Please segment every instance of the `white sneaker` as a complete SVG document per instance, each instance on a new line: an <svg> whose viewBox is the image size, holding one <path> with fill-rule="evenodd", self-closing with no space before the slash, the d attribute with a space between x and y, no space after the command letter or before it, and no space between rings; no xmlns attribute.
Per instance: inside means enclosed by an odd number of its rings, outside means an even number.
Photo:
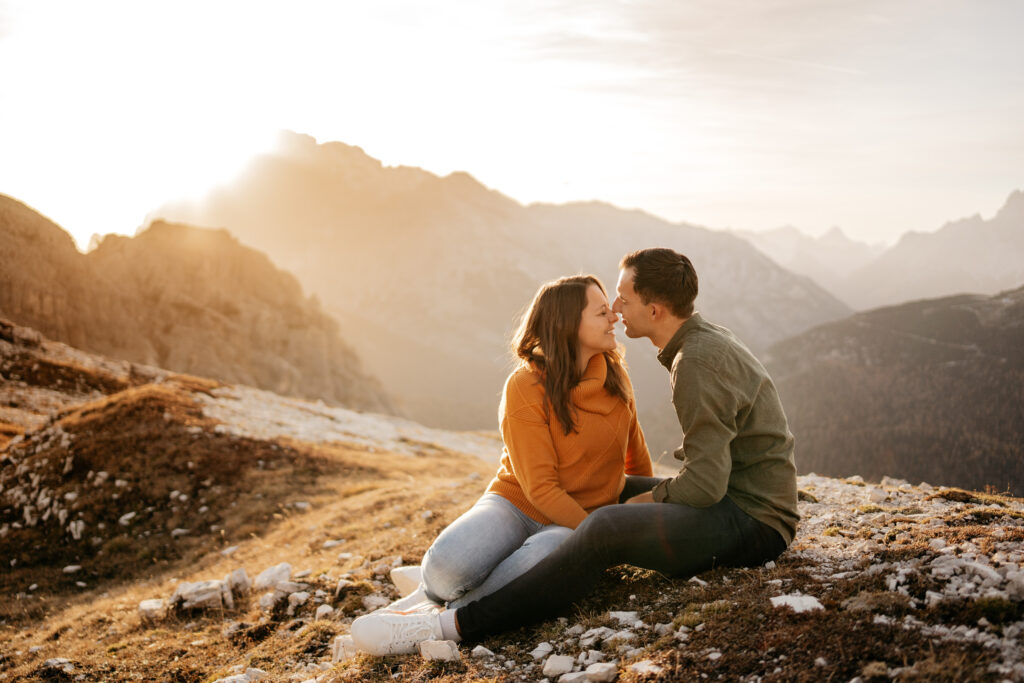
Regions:
<svg viewBox="0 0 1024 683"><path fill-rule="evenodd" d="M412 593L421 586L422 576L421 565L407 565L396 567L390 570L390 578L401 596L406 596Z"/></svg>
<svg viewBox="0 0 1024 683"><path fill-rule="evenodd" d="M401 613L393 612L381 612L359 617L352 623L350 633L357 648L372 655L410 654L416 652L419 643L426 640L444 640L438 610L426 612Z"/></svg>
<svg viewBox="0 0 1024 683"><path fill-rule="evenodd" d="M427 611L444 607L444 605L434 602L426 595L424 586L421 584L417 589L405 596L376 611L402 612L419 611Z"/></svg>

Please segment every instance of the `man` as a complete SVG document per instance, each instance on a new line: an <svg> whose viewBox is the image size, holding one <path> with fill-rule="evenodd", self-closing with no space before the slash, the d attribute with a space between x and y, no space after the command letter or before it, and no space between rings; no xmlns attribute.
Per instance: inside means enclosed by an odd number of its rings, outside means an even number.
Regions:
<svg viewBox="0 0 1024 683"><path fill-rule="evenodd" d="M622 497L628 505L612 505L594 510L559 548L517 579L492 594L454 610L372 614L354 621L351 634L357 646L373 654L395 654L414 651L418 642L428 639L476 639L554 615L592 590L606 568L626 563L674 576L690 576L717 566L757 566L775 558L792 542L798 520L793 441L776 389L762 365L729 330L706 322L693 308L699 285L690 259L670 249L658 248L637 251L623 257L613 310L621 316L628 337L648 337L659 350L658 358L670 373L674 405L683 433L683 442L674 455L682 463L679 475L669 479L630 477Z"/></svg>

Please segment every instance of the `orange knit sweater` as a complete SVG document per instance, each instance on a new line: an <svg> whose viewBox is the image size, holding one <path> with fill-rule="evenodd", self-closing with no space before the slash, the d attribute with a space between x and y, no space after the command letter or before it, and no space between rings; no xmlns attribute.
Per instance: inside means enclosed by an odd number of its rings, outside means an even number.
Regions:
<svg viewBox="0 0 1024 683"><path fill-rule="evenodd" d="M577 430L567 435L557 417L544 408L544 388L538 371L523 367L512 373L506 383L500 410L504 447L498 471L487 490L505 497L531 518L542 523L576 528L592 509L616 502L625 482L625 474L651 476L652 468L648 449L637 419L632 387L626 377L628 402L610 395L604 388L608 364L602 353L591 359L581 381L572 391L571 399L576 408Z"/></svg>

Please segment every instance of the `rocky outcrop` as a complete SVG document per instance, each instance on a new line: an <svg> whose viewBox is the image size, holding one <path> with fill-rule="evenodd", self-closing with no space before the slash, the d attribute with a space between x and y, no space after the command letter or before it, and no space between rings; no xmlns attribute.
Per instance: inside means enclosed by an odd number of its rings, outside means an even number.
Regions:
<svg viewBox="0 0 1024 683"><path fill-rule="evenodd" d="M156 222L134 238L108 236L88 255L79 254L67 232L11 198L0 197L0 316L40 331L47 337L110 357L272 390L282 394L329 401L364 410L393 412L392 403L379 383L365 371L359 358L343 339L337 322L323 311L316 298L306 298L295 277L276 268L265 255L244 246L225 231Z"/></svg>

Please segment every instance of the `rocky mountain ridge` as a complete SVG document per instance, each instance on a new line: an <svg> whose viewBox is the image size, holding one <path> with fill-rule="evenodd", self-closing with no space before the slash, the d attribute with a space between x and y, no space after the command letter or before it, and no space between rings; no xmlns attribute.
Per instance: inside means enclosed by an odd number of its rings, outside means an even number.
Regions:
<svg viewBox="0 0 1024 683"><path fill-rule="evenodd" d="M267 388L282 393L322 399L364 409L388 412L394 409L382 386L366 372L354 350L342 339L337 322L324 313L316 298L306 298L296 278L276 268L265 255L244 246L226 232L158 222L133 238L107 236L90 254L79 254L67 232L12 198L0 196L0 315L40 331L50 337L115 358Z"/></svg>
<svg viewBox="0 0 1024 683"><path fill-rule="evenodd" d="M870 311L818 327L772 348L765 358L782 397L798 446L799 466L836 477L857 473L869 478L890 474L971 488L1024 493L1024 464L1020 458L1024 439L1024 287L991 296L963 295L912 302Z"/></svg>
<svg viewBox="0 0 1024 683"><path fill-rule="evenodd" d="M647 246L672 246L693 258L703 283L698 304L709 317L730 327L752 347L761 348L796 331L846 315L850 309L809 280L786 271L737 237L686 224L672 224L640 211L625 211L600 202L524 206L484 186L463 172L442 177L418 169L385 167L359 149L335 142L319 144L309 136L285 133L278 149L255 159L240 177L196 202L168 204L152 215L227 229L295 273L352 332L347 335L369 367L416 420L451 428L493 428L502 385L512 363L506 346L519 316L543 281L568 274L592 271L613 289L621 256ZM667 379L648 342L625 341L643 422L656 453L678 446L678 427L669 407Z"/></svg>
<svg viewBox="0 0 1024 683"><path fill-rule="evenodd" d="M878 258L849 275L835 292L858 309L868 308L925 298L932 298L962 293L992 294L1024 285L1024 191L1014 190L993 218L985 219L978 215L950 222L931 233L909 232Z"/></svg>

